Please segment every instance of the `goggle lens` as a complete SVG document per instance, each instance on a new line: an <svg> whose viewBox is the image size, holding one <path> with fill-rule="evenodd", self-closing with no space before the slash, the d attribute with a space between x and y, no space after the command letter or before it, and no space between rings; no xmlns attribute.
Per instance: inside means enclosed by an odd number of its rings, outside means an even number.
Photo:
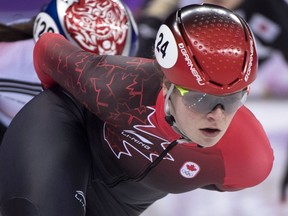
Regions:
<svg viewBox="0 0 288 216"><path fill-rule="evenodd" d="M235 112L238 109L245 103L248 93L247 89L232 94L220 96L212 95L195 91L191 91L178 86L176 86L176 88L179 92L183 99L184 105L188 107L190 109L197 112L204 113L208 113L212 111L213 111L219 104L227 114Z"/></svg>

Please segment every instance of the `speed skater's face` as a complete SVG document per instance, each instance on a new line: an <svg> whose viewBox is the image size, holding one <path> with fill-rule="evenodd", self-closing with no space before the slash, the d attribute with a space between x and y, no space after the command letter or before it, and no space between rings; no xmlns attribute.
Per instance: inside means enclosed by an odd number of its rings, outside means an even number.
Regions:
<svg viewBox="0 0 288 216"><path fill-rule="evenodd" d="M168 102L170 113L174 118L177 126L179 130L183 132L189 139L201 146L206 147L210 147L216 144L222 137L225 133L231 122L237 110L240 106L240 102L237 108L232 108L228 111L224 109L223 105L219 104L215 106L211 109L209 111L205 111L205 105L201 111L193 108L187 105L183 99L183 96L176 86L173 91ZM242 95L237 93L230 96L229 103L230 103L232 97L235 102L235 97L240 99ZM168 89L166 85L163 85L163 93L165 97L167 95Z"/></svg>

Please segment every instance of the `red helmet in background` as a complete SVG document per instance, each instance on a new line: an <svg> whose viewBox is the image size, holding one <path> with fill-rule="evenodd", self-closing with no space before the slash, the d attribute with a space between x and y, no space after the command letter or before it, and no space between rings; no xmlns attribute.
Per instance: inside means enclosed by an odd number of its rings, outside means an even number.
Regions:
<svg viewBox="0 0 288 216"><path fill-rule="evenodd" d="M168 17L157 33L155 44L155 53L156 59L168 80L176 85L189 89L215 95L229 94L244 89L255 80L258 67L258 62L255 42L254 37L248 25L240 16L225 8L219 6L207 4L201 5L192 5L181 8Z"/></svg>
<svg viewBox="0 0 288 216"><path fill-rule="evenodd" d="M59 33L66 37L69 41L85 50L98 54L125 55L133 56L136 54L138 47L138 30L134 18L129 9L121 0L52 0L36 17L34 25L34 38L36 42L42 33L49 32Z"/></svg>

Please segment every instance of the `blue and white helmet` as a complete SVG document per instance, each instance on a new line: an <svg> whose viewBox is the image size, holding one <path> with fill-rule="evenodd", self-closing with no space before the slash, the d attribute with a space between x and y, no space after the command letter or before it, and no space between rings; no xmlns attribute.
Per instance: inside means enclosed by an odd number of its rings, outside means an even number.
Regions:
<svg viewBox="0 0 288 216"><path fill-rule="evenodd" d="M138 31L136 23L132 14L128 7L119 0L52 0L36 17L34 25L34 40L37 41L43 32L52 32L61 34L74 44L87 51L102 55L116 55L135 56L138 48Z"/></svg>

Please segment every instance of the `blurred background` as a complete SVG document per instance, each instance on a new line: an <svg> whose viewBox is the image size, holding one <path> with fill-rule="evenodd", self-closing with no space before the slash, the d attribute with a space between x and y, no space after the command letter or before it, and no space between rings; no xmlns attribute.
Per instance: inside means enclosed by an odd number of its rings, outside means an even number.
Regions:
<svg viewBox="0 0 288 216"><path fill-rule="evenodd" d="M288 6L285 0L233 0L228 1L222 0L205 2L221 4L234 10L245 18L250 25L255 35L258 48L260 65L258 77L251 87L250 97L248 98L247 105L254 113L257 118L261 121L268 135L274 151L275 161L273 169L269 177L261 184L253 188L237 192L230 192L223 193L201 190L197 190L183 194L174 195L170 195L152 205L142 216L212 216L288 216L288 200L286 200L286 187L288 183L288 140L288 23ZM139 29L140 51L138 55L144 57L151 57L153 54L151 47L157 30L160 24L171 11L180 6L190 3L200 3L203 1L195 0L124 0L130 8L136 19ZM27 1L19 0L1 0L0 15L0 23L9 25L20 20L30 19L38 13L45 4L49 3L49 0L31 0Z"/></svg>

